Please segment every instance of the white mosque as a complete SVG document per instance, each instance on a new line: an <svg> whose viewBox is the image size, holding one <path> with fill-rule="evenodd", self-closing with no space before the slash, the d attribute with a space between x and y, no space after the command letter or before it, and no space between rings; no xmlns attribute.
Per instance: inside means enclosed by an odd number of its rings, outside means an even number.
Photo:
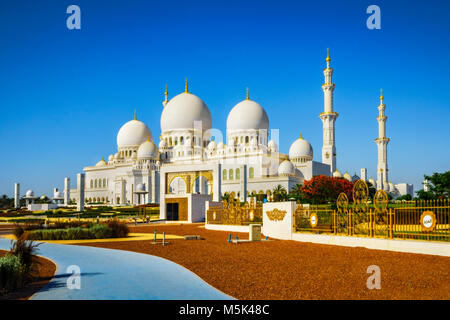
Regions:
<svg viewBox="0 0 450 320"><path fill-rule="evenodd" d="M64 200L66 204L71 200L78 203L105 203L113 205L160 203L161 219L196 221L201 219L196 212L204 212L206 201L220 201L220 197L232 193L245 202L248 195L261 194L271 197L271 191L280 184L288 191L297 184L318 175L342 177L352 181L360 178L356 175L342 174L336 168L335 122L338 116L333 107L333 93L336 85L332 82L333 69L330 65L330 58L328 53L324 71L325 81L322 87L324 94L324 111L319 116L323 123L322 162L314 161L312 145L301 136L291 144L288 155L280 153L276 141L269 139L269 118L263 107L255 101L251 100L247 88L247 97L232 108L227 118L226 143L215 139L222 136L213 128L210 110L203 100L189 91L186 79L185 91L170 99L166 88L161 117L161 134L158 146L154 143L152 133L146 124L138 119L135 112L134 119L123 124L117 135L117 152L93 165L84 168L85 174L78 174L77 189L70 190L70 181L66 177ZM388 181L387 149L385 105L381 94L378 117L379 133L377 140L378 154L377 181L367 178L367 169L361 169L361 178L370 182L379 189L383 189L395 196L412 192L412 185L404 184L394 185ZM58 200L63 196L58 194Z"/></svg>

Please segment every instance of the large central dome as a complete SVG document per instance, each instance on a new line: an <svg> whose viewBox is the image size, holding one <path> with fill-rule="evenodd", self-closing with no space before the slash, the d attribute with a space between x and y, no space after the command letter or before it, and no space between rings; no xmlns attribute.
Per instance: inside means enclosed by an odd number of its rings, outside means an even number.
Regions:
<svg viewBox="0 0 450 320"><path fill-rule="evenodd" d="M174 129L194 129L194 121L201 121L202 130L206 130L210 129L212 125L211 114L206 104L198 97L188 92L184 92L171 99L164 108L161 117L161 130L163 133Z"/></svg>
<svg viewBox="0 0 450 320"><path fill-rule="evenodd" d="M242 130L253 129L257 130L262 129L268 130L269 126L269 120L267 114L263 108L257 102L247 99L237 104L230 112L227 119L227 130Z"/></svg>

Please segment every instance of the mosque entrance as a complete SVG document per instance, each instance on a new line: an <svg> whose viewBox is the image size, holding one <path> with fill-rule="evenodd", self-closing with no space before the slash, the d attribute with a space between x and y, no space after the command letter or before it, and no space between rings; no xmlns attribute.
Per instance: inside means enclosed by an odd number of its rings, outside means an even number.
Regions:
<svg viewBox="0 0 450 320"><path fill-rule="evenodd" d="M175 198L166 198L166 219L169 221L187 221L188 219L188 199L183 197L179 197Z"/></svg>
<svg viewBox="0 0 450 320"><path fill-rule="evenodd" d="M171 221L178 220L179 216L178 218L179 212L178 213L179 208L179 204L177 203L168 203L166 204L167 220Z"/></svg>

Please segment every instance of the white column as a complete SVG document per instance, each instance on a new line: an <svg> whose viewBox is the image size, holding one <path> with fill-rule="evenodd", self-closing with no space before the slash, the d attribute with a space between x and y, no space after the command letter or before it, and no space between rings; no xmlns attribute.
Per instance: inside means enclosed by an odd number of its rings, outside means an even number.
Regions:
<svg viewBox="0 0 450 320"><path fill-rule="evenodd" d="M221 175L222 173L221 168L221 164L219 163L215 169L213 171L213 201L220 201L221 199L221 184L222 179Z"/></svg>
<svg viewBox="0 0 450 320"><path fill-rule="evenodd" d="M85 189L85 174L81 173L78 173L77 176L77 187L78 195L77 210L80 211L84 211L84 207Z"/></svg>
<svg viewBox="0 0 450 320"><path fill-rule="evenodd" d="M153 170L151 173L151 203L157 203L157 180L158 182L157 172Z"/></svg>
<svg viewBox="0 0 450 320"><path fill-rule="evenodd" d="M14 206L15 208L19 208L20 206L20 183L15 183L14 194Z"/></svg>
<svg viewBox="0 0 450 320"><path fill-rule="evenodd" d="M66 177L64 180L64 205L67 206L69 205L70 201L70 178Z"/></svg>
<svg viewBox="0 0 450 320"><path fill-rule="evenodd" d="M247 198L247 165L241 165L240 168L240 201L242 202L246 202Z"/></svg>
<svg viewBox="0 0 450 320"><path fill-rule="evenodd" d="M125 204L127 203L126 198L125 181L122 177L120 184L121 186L121 204Z"/></svg>
<svg viewBox="0 0 450 320"><path fill-rule="evenodd" d="M322 86L324 94L324 112L320 113L319 116L323 123L323 136L322 159L322 163L328 164L330 167L330 174L337 170L336 161L335 132L335 122L338 116L338 112L334 112L333 105L333 96L335 85L332 81L333 70L330 66L330 58L328 53L326 60L327 64L327 68L325 68L323 72L325 77L325 82Z"/></svg>
<svg viewBox="0 0 450 320"><path fill-rule="evenodd" d="M167 173L163 171L160 171L160 188L159 193L160 191L160 197L159 201L160 205L160 219L166 219L167 215L166 211L165 196L167 185L166 187L167 177Z"/></svg>

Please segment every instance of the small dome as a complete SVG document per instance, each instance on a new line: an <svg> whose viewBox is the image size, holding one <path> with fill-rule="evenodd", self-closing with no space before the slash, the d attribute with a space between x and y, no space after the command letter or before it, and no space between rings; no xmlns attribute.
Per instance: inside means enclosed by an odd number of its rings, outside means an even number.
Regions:
<svg viewBox="0 0 450 320"><path fill-rule="evenodd" d="M165 141L164 139L160 141L159 145L159 149L165 149L167 146L166 139Z"/></svg>
<svg viewBox="0 0 450 320"><path fill-rule="evenodd" d="M117 153L119 152L115 153L114 157L115 159L119 159L119 153Z"/></svg>
<svg viewBox="0 0 450 320"><path fill-rule="evenodd" d="M119 131L117 137L117 143L118 147L129 146L138 146L148 139L152 141L152 134L150 130L147 125L140 121L135 119L130 121L129 121L122 126Z"/></svg>
<svg viewBox="0 0 450 320"><path fill-rule="evenodd" d="M26 197L34 197L34 193L33 190L28 190L26 193Z"/></svg>
<svg viewBox="0 0 450 320"><path fill-rule="evenodd" d="M396 189L393 183L391 182L389 182L389 192L393 193L397 190Z"/></svg>
<svg viewBox="0 0 450 320"><path fill-rule="evenodd" d="M138 149L137 154L138 159L156 159L158 156L158 150L156 146L152 141L148 140L147 140L140 145Z"/></svg>
<svg viewBox="0 0 450 320"><path fill-rule="evenodd" d="M274 140L271 139L268 143L268 147L271 152L276 152L278 151L278 147L276 143L275 144Z"/></svg>
<svg viewBox="0 0 450 320"><path fill-rule="evenodd" d="M337 169L334 173L333 171L333 177L338 178L342 178L342 175Z"/></svg>
<svg viewBox="0 0 450 320"><path fill-rule="evenodd" d="M107 164L103 157L102 158L95 166L98 167L106 166Z"/></svg>
<svg viewBox="0 0 450 320"><path fill-rule="evenodd" d="M357 174L356 176L356 172L352 178L352 182L357 182L355 181L360 180L360 178Z"/></svg>
<svg viewBox="0 0 450 320"><path fill-rule="evenodd" d="M142 183L141 183L137 185L136 188L136 192L143 192L147 191L145 189L145 185Z"/></svg>
<svg viewBox="0 0 450 320"><path fill-rule="evenodd" d="M208 147L208 151L215 151L217 147L217 145L215 141L213 140L209 142Z"/></svg>
<svg viewBox="0 0 450 320"><path fill-rule="evenodd" d="M42 200L48 199L47 198L47 196L45 195L43 195L39 198Z"/></svg>
<svg viewBox="0 0 450 320"><path fill-rule="evenodd" d="M289 156L290 160L292 160L300 158L306 158L310 160L314 159L313 158L313 149L310 143L306 140L301 137L295 141L291 146L289 150Z"/></svg>
<svg viewBox="0 0 450 320"><path fill-rule="evenodd" d="M175 129L190 129L194 128L194 122L201 122L202 128L203 131L211 128L212 124L212 120L210 111L202 99L188 92L184 92L176 96L169 101L164 108L161 115L161 131L164 132Z"/></svg>
<svg viewBox="0 0 450 320"><path fill-rule="evenodd" d="M227 130L242 130L253 129L257 130L262 129L268 130L269 126L269 120L267 114L263 108L259 104L254 101L247 99L242 101L233 107L228 116L227 121Z"/></svg>
<svg viewBox="0 0 450 320"><path fill-rule="evenodd" d="M114 155L112 154L108 157L108 161L111 162L114 160Z"/></svg>
<svg viewBox="0 0 450 320"><path fill-rule="evenodd" d="M352 180L352 178L350 174L346 171L343 176L343 178L344 178L349 181L351 182Z"/></svg>
<svg viewBox="0 0 450 320"><path fill-rule="evenodd" d="M372 184L373 187L376 187L376 184L373 178L371 176L368 181Z"/></svg>
<svg viewBox="0 0 450 320"><path fill-rule="evenodd" d="M63 193L60 191L58 191L54 193L54 199L62 199L63 197Z"/></svg>
<svg viewBox="0 0 450 320"><path fill-rule="evenodd" d="M278 169L278 175L284 176L287 175L291 175L295 174L295 168L291 161L287 160L284 160L280 165Z"/></svg>

